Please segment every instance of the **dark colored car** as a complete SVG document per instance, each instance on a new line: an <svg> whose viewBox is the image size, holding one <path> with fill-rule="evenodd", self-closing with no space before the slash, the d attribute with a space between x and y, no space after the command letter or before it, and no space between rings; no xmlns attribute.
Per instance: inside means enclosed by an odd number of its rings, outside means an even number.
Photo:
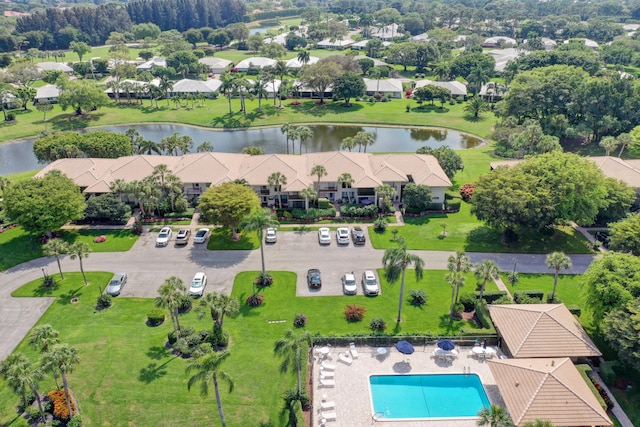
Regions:
<svg viewBox="0 0 640 427"><path fill-rule="evenodd" d="M321 288L322 284L321 276L320 271L319 269L309 269L308 271L307 278L308 286L311 288Z"/></svg>
<svg viewBox="0 0 640 427"><path fill-rule="evenodd" d="M175 243L177 245L185 245L188 243L190 235L190 230L188 229L180 229L176 236Z"/></svg>
<svg viewBox="0 0 640 427"><path fill-rule="evenodd" d="M358 226L351 228L352 240L355 245L364 245L366 241L365 233L363 229Z"/></svg>

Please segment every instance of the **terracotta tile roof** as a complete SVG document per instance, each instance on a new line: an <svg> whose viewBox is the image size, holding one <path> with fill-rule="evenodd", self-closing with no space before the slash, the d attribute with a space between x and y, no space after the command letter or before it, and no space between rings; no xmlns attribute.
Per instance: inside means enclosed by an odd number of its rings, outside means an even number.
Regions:
<svg viewBox="0 0 640 427"><path fill-rule="evenodd" d="M550 358L548 359L525 359L489 360L488 364L514 424L518 426L540 419L547 420L558 426L612 426L612 423L592 392L569 358Z"/></svg>
<svg viewBox="0 0 640 427"><path fill-rule="evenodd" d="M564 304L519 304L497 305L491 304L489 308L490 314L496 328L499 332L503 339L503 343L508 349L510 354L515 358L554 357L581 357L600 356L601 353L576 319L569 311Z"/></svg>

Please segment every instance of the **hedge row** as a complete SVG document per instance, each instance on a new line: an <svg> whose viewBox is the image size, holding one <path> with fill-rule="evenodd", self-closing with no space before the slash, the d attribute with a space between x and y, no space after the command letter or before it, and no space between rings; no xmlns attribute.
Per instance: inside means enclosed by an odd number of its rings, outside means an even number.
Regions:
<svg viewBox="0 0 640 427"><path fill-rule="evenodd" d="M300 208L292 209L291 214L293 218L306 220L309 219L316 219L326 217L336 217L336 212L335 207L331 206L329 208L325 209L309 208L309 210L301 209Z"/></svg>
<svg viewBox="0 0 640 427"><path fill-rule="evenodd" d="M540 290L519 290L514 292L514 299L516 303L523 303L521 302L523 298L523 297L527 297L531 299L536 299L542 301L543 301L544 296L544 292Z"/></svg>
<svg viewBox="0 0 640 427"><path fill-rule="evenodd" d="M490 304L499 299L507 295L507 291L491 291L489 292L485 292L483 295L483 299L489 304ZM475 292L475 296L476 298L480 298L480 294L479 292Z"/></svg>
<svg viewBox="0 0 640 427"><path fill-rule="evenodd" d="M340 212L342 217L375 217L378 213L378 207L375 205L358 205L351 204L347 205L340 206Z"/></svg>

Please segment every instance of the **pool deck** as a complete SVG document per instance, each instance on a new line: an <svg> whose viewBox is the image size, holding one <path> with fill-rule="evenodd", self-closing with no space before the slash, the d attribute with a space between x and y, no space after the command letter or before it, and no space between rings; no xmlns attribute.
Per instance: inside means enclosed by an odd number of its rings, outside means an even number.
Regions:
<svg viewBox="0 0 640 427"><path fill-rule="evenodd" d="M330 359L322 359L335 367L332 378L336 384L332 386L324 386L320 384L321 363L318 356L314 356L312 373L313 393L312 426L339 427L362 427L376 425L380 426L427 427L475 427L477 418L420 420L419 421L374 419L369 387L369 376L373 374L393 374L464 373L465 368L473 374L479 375L491 403L504 406L503 402L487 363L471 356L471 347L458 347L458 358L450 362L434 359L432 353L436 348L434 344L429 346L416 346L413 354L406 356L397 351L394 347L385 347L387 354L380 354L377 347L357 347L358 357L349 365L343 362L338 355L348 353L347 347L330 347ZM323 400L335 403L335 408L325 410L326 413L335 413L335 419L328 419L323 423L321 404Z"/></svg>

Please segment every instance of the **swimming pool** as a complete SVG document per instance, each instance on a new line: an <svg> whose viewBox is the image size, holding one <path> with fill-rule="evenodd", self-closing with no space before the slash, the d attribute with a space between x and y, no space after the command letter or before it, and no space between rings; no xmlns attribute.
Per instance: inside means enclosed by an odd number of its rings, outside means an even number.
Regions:
<svg viewBox="0 0 640 427"><path fill-rule="evenodd" d="M455 418L475 417L483 407L489 407L490 403L478 375L474 374L423 374L421 375L370 375L369 380L374 417L380 419L388 418L395 419Z"/></svg>

